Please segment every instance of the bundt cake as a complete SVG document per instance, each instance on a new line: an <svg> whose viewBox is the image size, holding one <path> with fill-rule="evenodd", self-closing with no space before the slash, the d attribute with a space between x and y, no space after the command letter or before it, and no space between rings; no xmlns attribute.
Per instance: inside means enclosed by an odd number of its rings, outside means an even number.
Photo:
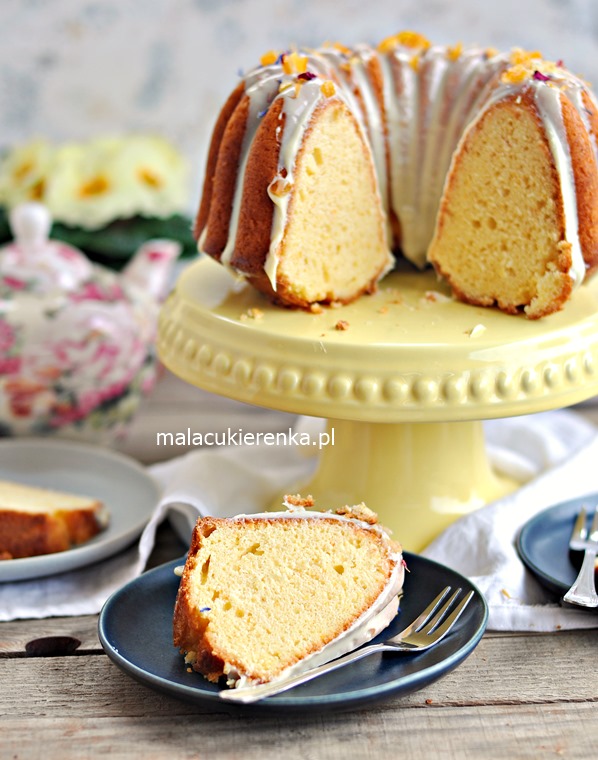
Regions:
<svg viewBox="0 0 598 760"><path fill-rule="evenodd" d="M0 480L0 559L15 559L63 551L90 539L107 526L108 514L102 502L92 498Z"/></svg>
<svg viewBox="0 0 598 760"><path fill-rule="evenodd" d="M245 686L277 680L328 661L360 646L388 626L398 610L398 595L402 588L404 567L400 548L377 523L375 514L362 505L335 513L310 511L286 502L291 511L222 519L207 517L197 521L179 589L174 614L174 643L185 656L187 664L213 682L225 675L229 686Z"/></svg>
<svg viewBox="0 0 598 760"><path fill-rule="evenodd" d="M597 161L598 105L588 86L558 63L546 62L539 53L516 50L507 53L462 46L434 46L416 32L401 32L376 47L327 44L320 49L266 54L258 67L243 77L219 115L209 150L203 193L195 227L199 249L245 277L278 304L308 308L315 303L348 302L372 290L393 264L392 250L421 269L430 263L450 283L456 298L537 319L561 308L575 287L598 266L598 176Z"/></svg>

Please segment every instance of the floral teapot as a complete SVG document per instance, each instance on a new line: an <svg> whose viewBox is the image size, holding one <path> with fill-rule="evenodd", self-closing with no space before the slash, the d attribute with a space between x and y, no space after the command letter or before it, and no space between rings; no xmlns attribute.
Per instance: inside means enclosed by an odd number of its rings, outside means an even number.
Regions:
<svg viewBox="0 0 598 760"><path fill-rule="evenodd" d="M151 240L144 244L121 274L94 265L78 249L48 238L51 225L50 214L42 204L26 203L13 209L10 216L14 242L0 249L0 436L53 434L107 444L122 437L141 399L152 388L156 375L155 336L159 306L170 279L171 270L180 252L179 243L167 240Z"/></svg>

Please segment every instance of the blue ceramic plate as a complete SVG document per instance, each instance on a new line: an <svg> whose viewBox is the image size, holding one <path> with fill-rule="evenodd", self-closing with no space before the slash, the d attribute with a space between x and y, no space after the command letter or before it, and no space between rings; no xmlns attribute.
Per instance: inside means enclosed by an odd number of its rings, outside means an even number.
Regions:
<svg viewBox="0 0 598 760"><path fill-rule="evenodd" d="M484 597L468 580L448 568L419 556L405 553L405 557L410 571L406 577L400 612L391 626L379 636L380 640L394 634L411 622L446 585L474 591L474 596L451 634L434 648L416 655L373 655L287 692L249 706L234 706L238 709L294 710L349 709L389 697L408 694L424 687L452 670L472 652L485 630L488 612ZM179 559L143 574L115 593L106 603L100 615L99 626L100 641L110 659L127 673L144 684L174 697L203 704L218 702L219 687L196 673L187 671L182 657L172 644L172 621L175 599L180 579L174 575L174 568L185 560ZM227 712L234 707L226 703Z"/></svg>
<svg viewBox="0 0 598 760"><path fill-rule="evenodd" d="M577 575L579 567L574 565L569 554L568 543L575 520L581 508L585 504L591 507L598 502L598 494L592 494L555 505L539 513L526 523L520 531L517 541L517 550L525 565L547 589L561 597L571 586Z"/></svg>

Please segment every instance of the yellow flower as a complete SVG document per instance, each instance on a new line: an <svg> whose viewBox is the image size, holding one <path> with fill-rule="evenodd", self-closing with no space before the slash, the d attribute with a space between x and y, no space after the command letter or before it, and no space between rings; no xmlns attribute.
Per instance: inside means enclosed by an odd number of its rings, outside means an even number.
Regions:
<svg viewBox="0 0 598 760"><path fill-rule="evenodd" d="M126 191L136 198L137 213L148 216L166 217L183 209L187 201L187 167L179 153L165 140L157 136L131 136L123 140L118 157L118 166L120 178Z"/></svg>
<svg viewBox="0 0 598 760"><path fill-rule="evenodd" d="M55 220L71 226L98 229L117 219L125 219L133 216L166 217L185 211L187 203L187 168L183 158L169 142L159 136L132 135L123 137L99 137L84 143L70 143L57 148L44 143L32 143L13 150L0 167L0 204L9 206L34 197L46 204Z"/></svg>
<svg viewBox="0 0 598 760"><path fill-rule="evenodd" d="M69 144L56 150L54 164L48 180L45 201L54 219L71 226L95 229L104 226L117 218L125 218L132 215L129 211L129 200L123 192L114 169L115 144L109 140L97 140L85 145Z"/></svg>
<svg viewBox="0 0 598 760"><path fill-rule="evenodd" d="M35 140L16 148L7 154L0 163L0 204L9 208L23 202L34 200L43 202L46 186L47 178L52 158L52 149L49 143L43 140Z"/></svg>

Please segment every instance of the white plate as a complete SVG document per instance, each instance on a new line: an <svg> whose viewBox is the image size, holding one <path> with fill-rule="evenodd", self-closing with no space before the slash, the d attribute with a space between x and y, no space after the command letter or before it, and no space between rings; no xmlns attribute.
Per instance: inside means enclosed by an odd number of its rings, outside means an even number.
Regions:
<svg viewBox="0 0 598 760"><path fill-rule="evenodd" d="M93 445L45 439L7 439L0 442L0 479L17 481L28 485L77 493L102 500L109 512L110 522L106 529L87 542L67 551L27 558L0 561L0 582L23 580L57 574L91 564L114 554L132 543L141 533L159 499L159 486L138 463L126 456Z"/></svg>

